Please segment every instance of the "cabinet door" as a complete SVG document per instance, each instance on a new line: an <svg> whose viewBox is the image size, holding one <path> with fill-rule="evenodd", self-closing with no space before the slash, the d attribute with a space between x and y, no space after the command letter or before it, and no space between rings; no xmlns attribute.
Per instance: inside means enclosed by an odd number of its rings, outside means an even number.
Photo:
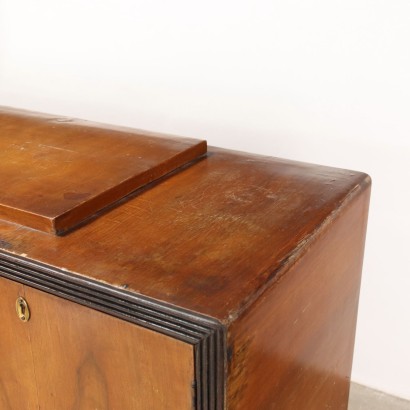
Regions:
<svg viewBox="0 0 410 410"><path fill-rule="evenodd" d="M31 349L24 349L27 358L22 357L18 347L13 352L19 364L27 360L27 372L32 371L31 363L33 363L36 379L36 389L30 374L26 383L34 392L31 397L30 408L69 410L110 409L133 410L192 409L193 405L194 357L193 346L158 333L44 292L24 286L24 295L30 309L31 319L26 323L20 323L14 312L15 324L11 327L14 332L22 332L18 336L27 340L31 339ZM16 396L15 401L24 394L12 386L7 386L7 397ZM2 350L13 347L14 333L3 343L7 343ZM18 376L18 370L12 362L9 366ZM21 408L13 404L12 409ZM16 288L12 293L16 295Z"/></svg>
<svg viewBox="0 0 410 410"><path fill-rule="evenodd" d="M24 296L24 286L0 277L0 409L5 410L27 410L36 409L37 397L33 360L30 342L30 336L27 324L21 321L17 315L16 308L16 302L19 297Z"/></svg>

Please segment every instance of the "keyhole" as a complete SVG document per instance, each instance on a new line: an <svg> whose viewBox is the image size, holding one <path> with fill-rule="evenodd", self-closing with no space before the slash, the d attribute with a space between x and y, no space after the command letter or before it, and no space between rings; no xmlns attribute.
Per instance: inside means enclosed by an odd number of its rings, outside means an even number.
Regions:
<svg viewBox="0 0 410 410"><path fill-rule="evenodd" d="M26 322L28 321L30 317L30 313L28 305L25 299L21 297L19 297L16 302L16 311L18 316L21 321Z"/></svg>
<svg viewBox="0 0 410 410"><path fill-rule="evenodd" d="M21 318L24 319L25 319L25 308L24 304L20 301L20 310Z"/></svg>

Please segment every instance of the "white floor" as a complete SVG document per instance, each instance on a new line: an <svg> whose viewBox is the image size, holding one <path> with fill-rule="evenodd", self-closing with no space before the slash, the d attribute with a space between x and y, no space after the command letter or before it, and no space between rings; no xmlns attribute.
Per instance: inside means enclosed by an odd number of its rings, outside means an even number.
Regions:
<svg viewBox="0 0 410 410"><path fill-rule="evenodd" d="M410 401L403 400L383 393L358 384L352 383L350 393L349 410L410 410Z"/></svg>

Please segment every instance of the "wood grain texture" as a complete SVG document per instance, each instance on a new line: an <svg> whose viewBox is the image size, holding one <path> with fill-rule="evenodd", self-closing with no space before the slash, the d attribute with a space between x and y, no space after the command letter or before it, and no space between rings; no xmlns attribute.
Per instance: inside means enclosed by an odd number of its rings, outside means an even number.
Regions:
<svg viewBox="0 0 410 410"><path fill-rule="evenodd" d="M193 349L195 360L195 383L192 388L195 398L195 408L205 410L222 409L224 401L225 332L223 326L217 321L211 318L135 294L123 289L119 290L107 285L80 276L76 276L68 272L36 263L26 258L17 257L0 251L0 276L5 277L68 300L122 319L191 345Z"/></svg>
<svg viewBox="0 0 410 410"><path fill-rule="evenodd" d="M21 322L16 313L15 306L16 299L20 296L24 296L24 286L0 277L0 409L5 410L34 410L37 402L37 388L29 333L28 328L26 323Z"/></svg>
<svg viewBox="0 0 410 410"><path fill-rule="evenodd" d="M36 387L38 399L33 394L28 409L36 408L70 410L109 409L149 410L156 409L192 409L194 402L194 353L191 345L123 321L107 315L34 289L25 286L25 297L31 308L31 318L24 329L30 334L31 344L19 345L19 351L14 356L20 358L26 353L32 355L33 369L36 376L23 382ZM12 335L20 324L15 314L13 323L8 323L8 330ZM12 397L21 397L22 393L13 392ZM6 374L4 380L11 380Z"/></svg>
<svg viewBox="0 0 410 410"><path fill-rule="evenodd" d="M61 237L47 234L5 221L0 221L0 275L56 295L52 297L34 289L25 292L32 299L33 315L30 323L34 362L48 382L38 388L39 400L46 406L60 406L58 395L64 391L64 369L75 375L67 380L71 408L117 406L118 392L131 393L116 380L108 383L109 374L121 371L109 361L110 352L126 365L126 357L141 357L138 347L119 349L118 336L130 340L130 329L147 332L152 336L138 336L146 347L142 356L163 362L170 359L171 367L191 377L181 376L181 389L173 400L182 395L185 403L202 410L227 409L346 409L347 385L350 373L370 184L370 178L363 173L211 148L208 154L190 166L183 167L131 194L114 207L106 209L94 219ZM148 381L136 380L150 398L149 383L172 384L165 371L165 379L158 381L160 365L154 365ZM132 368L124 371L121 380L137 377ZM176 342L169 359L166 341ZM52 363L47 363L46 358L49 351L57 353ZM52 379L58 379L51 395L47 386ZM186 364L188 354L189 348L190 365L176 363L177 356ZM37 308L46 320L34 319ZM58 323L59 316L67 316L67 323ZM118 324L119 317L133 323ZM89 306L99 312L77 305L73 302ZM71 348L66 358L63 351ZM152 358L154 350L161 353Z"/></svg>
<svg viewBox="0 0 410 410"><path fill-rule="evenodd" d="M60 234L74 227L100 210L122 198L138 188L203 155L207 149L205 141L156 134L124 128L0 107L0 205L0 218L48 232Z"/></svg>
<svg viewBox="0 0 410 410"><path fill-rule="evenodd" d="M288 410L301 409L323 410L328 409L347 409L362 264L370 188L368 188L342 206L337 214L329 218L313 239L297 252L291 262L283 267L275 282L228 330L229 367L227 401L229 410L246 410L251 408L267 410L272 409Z"/></svg>
<svg viewBox="0 0 410 410"><path fill-rule="evenodd" d="M12 254L25 255L29 258L115 287L139 294L215 318L224 323L231 322L268 287L282 267L330 215L338 209L352 191L359 192L367 185L367 176L361 173L212 148L204 160L140 191L125 202L85 226L62 237L55 237L0 221L0 248Z"/></svg>

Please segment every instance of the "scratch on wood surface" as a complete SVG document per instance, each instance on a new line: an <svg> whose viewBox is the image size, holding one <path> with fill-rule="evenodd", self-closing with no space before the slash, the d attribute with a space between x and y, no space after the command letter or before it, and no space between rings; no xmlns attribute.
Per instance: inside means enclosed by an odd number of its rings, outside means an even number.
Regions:
<svg viewBox="0 0 410 410"><path fill-rule="evenodd" d="M302 309L302 313L304 313L311 305L311 301Z"/></svg>
<svg viewBox="0 0 410 410"><path fill-rule="evenodd" d="M38 146L41 147L54 149L62 151L77 153L76 151L64 148L52 146L52 145L39 144Z"/></svg>
<svg viewBox="0 0 410 410"><path fill-rule="evenodd" d="M310 246L322 232L326 230L349 204L350 204L360 191L366 190L371 184L371 178L366 174L361 182L356 184L344 197L342 201L338 204L336 208L331 211L319 225L304 237L297 244L282 260L274 269L268 267L267 271L270 272L269 277L259 289L252 295L243 301L240 306L230 311L223 323L227 326L235 320L247 310L262 294L267 289L273 284L281 280L284 275L288 272L295 262L303 253L308 251ZM308 305L305 310L310 306Z"/></svg>

